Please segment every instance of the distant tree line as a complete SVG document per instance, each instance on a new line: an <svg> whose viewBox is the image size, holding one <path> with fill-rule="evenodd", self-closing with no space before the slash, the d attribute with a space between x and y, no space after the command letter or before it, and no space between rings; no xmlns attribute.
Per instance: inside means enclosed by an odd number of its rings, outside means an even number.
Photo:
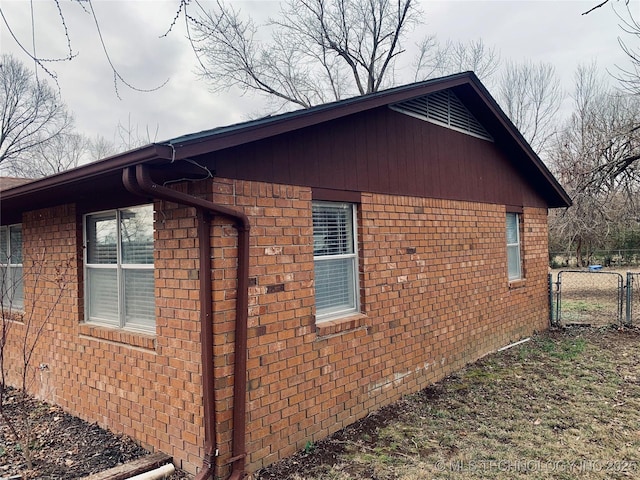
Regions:
<svg viewBox="0 0 640 480"><path fill-rule="evenodd" d="M580 67L575 76L576 81L573 95L573 113L559 129L549 153L548 164L573 199L573 206L565 210L553 211L550 217L550 249L554 252L564 251L576 258L577 266L586 264L595 251L640 249L640 161L640 95L623 90L609 88L594 65Z"/></svg>

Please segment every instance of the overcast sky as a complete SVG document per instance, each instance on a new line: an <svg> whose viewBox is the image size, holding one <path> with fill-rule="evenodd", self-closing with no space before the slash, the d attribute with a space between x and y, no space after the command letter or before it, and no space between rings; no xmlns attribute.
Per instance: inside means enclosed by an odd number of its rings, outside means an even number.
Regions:
<svg viewBox="0 0 640 480"><path fill-rule="evenodd" d="M205 82L196 76L196 59L185 38L184 22L179 23L167 37L160 36L167 31L180 1L138 0L92 0L111 59L125 79L138 88L151 89L169 80L165 86L151 93L141 93L119 85L120 100L115 93L112 73L101 46L92 17L75 2L61 0L72 48L77 57L69 62L52 64L51 68L57 73L63 99L75 115L77 130L89 136L101 135L113 141L117 123L138 128L141 136L149 128L153 140L161 140L242 121L265 112L264 100L256 96L240 96L238 91L210 93ZM416 40L426 34L436 34L439 40L465 41L479 38L500 52L502 59L544 61L552 63L557 69L566 90L570 90L574 71L578 64L597 61L600 68L615 71L615 65L625 65L626 60L618 45L619 21L609 4L585 16L580 15L601 0L509 1L423 1L421 7L425 14L425 24L412 34ZM33 1L36 48L39 56L64 56L67 42L53 0ZM27 47L32 45L30 2L26 0L0 0L0 6L13 31ZM233 1L234 6L264 19L278 12L278 2L269 0ZM0 28L1 52L14 54L28 65L32 65L2 24ZM640 10L639 0L631 0L633 9ZM212 2L200 0L204 6Z"/></svg>

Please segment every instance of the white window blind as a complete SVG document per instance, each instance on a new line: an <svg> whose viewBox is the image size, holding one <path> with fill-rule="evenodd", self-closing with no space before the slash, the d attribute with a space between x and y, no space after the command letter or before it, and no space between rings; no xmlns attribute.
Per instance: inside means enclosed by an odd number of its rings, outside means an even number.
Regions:
<svg viewBox="0 0 640 480"><path fill-rule="evenodd" d="M86 321L112 326L155 333L155 295L153 261L153 206L146 205L87 215L85 221L86 263Z"/></svg>
<svg viewBox="0 0 640 480"><path fill-rule="evenodd" d="M89 319L100 323L104 323L114 326L120 326L119 311L118 273L117 268L100 269L87 266L87 290L89 298Z"/></svg>
<svg viewBox="0 0 640 480"><path fill-rule="evenodd" d="M126 264L153 264L153 213L152 209L138 209L128 209L122 210L120 214L121 218L122 262Z"/></svg>
<svg viewBox="0 0 640 480"><path fill-rule="evenodd" d="M0 227L0 308L12 310L22 310L24 306L23 273L23 249L22 226L18 224L2 227Z"/></svg>
<svg viewBox="0 0 640 480"><path fill-rule="evenodd" d="M519 215L516 213L507 213L506 220L507 252L508 276L508 280L517 280L522 278L521 261L521 251L519 225Z"/></svg>
<svg viewBox="0 0 640 480"><path fill-rule="evenodd" d="M118 238L117 217L116 212L102 214L90 215L87 219L87 248L88 256L87 261L91 264L117 264L117 248Z"/></svg>
<svg viewBox="0 0 640 480"><path fill-rule="evenodd" d="M316 306L316 316L318 320L322 320L357 311L358 305L357 251L355 243L355 214L354 205L347 203L321 202L313 202L314 263L315 292Z"/></svg>
<svg viewBox="0 0 640 480"><path fill-rule="evenodd" d="M134 325L142 329L155 327L155 313L154 276L153 270L142 270L124 269L124 284L126 292L125 299L125 322L129 325Z"/></svg>

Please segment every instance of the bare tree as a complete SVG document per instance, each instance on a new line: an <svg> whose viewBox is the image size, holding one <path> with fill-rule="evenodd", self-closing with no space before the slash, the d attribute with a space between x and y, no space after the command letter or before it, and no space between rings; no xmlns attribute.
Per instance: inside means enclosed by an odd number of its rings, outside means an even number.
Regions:
<svg viewBox="0 0 640 480"><path fill-rule="evenodd" d="M403 43L407 35L417 25L422 24L422 13L417 8L414 0L286 0L278 17L260 27L250 18L219 0L214 11L201 11L197 16L186 13L194 30L193 46L200 59L202 75L211 82L214 92L236 86L244 92L255 91L266 95L282 107L289 104L305 108L313 105L374 92L397 83L398 59L406 53ZM418 52L412 66L415 81L472 69L482 78L488 78L498 69L499 55L481 41L439 43L434 36L426 36L417 46Z"/></svg>
<svg viewBox="0 0 640 480"><path fill-rule="evenodd" d="M3 54L0 58L0 167L8 168L6 164L16 164L29 155L38 148L43 146L71 127L72 119L61 100L47 84L38 80L32 72L11 55Z"/></svg>
<svg viewBox="0 0 640 480"><path fill-rule="evenodd" d="M635 127L640 120L640 98L608 90L597 74L596 65L579 68L576 73L576 86L574 96L574 112L557 138L556 143L551 151L552 169L572 197L574 206L552 217L550 228L553 235L566 245L574 248L579 261L593 249L604 247L614 233L637 225L640 191L640 172L637 165L630 159L638 156L640 147L640 129Z"/></svg>
<svg viewBox="0 0 640 480"><path fill-rule="evenodd" d="M620 27L626 37L618 37L619 44L629 60L629 66L618 66L618 73L613 75L619 80L623 89L635 97L640 97L640 49L638 45L640 38L640 23L637 17L637 9L632 12L630 0L619 1L615 3L605 0L596 4L582 15L591 13L607 4L611 4L620 20ZM623 155L619 155L600 166L593 174L591 181L598 183L609 177L637 178L638 172L638 160L640 160L640 148L637 140L640 129L640 122L637 117L620 128L618 134L612 141L616 143L621 141L625 146ZM615 7L621 3L625 5L622 12Z"/></svg>
<svg viewBox="0 0 640 480"><path fill-rule="evenodd" d="M12 275L7 265L12 262L10 253L2 252L4 259L0 258L0 416L19 445L28 468L33 468L31 445L34 439L29 406L29 396L38 370L47 369L46 365L34 365L35 356L54 312L62 301L69 284L70 277L71 259L64 260L58 264L53 265L46 260L46 251L43 249L32 258L25 258L25 269L32 281L33 297L17 308L15 303L16 283L22 283L24 277ZM39 306L42 295L47 295L49 307L44 309ZM19 390L10 389L10 382L14 382Z"/></svg>
<svg viewBox="0 0 640 480"><path fill-rule="evenodd" d="M87 139L87 148L82 161L90 162L108 157L116 154L120 152L129 150L155 142L158 134L159 127L157 124L155 129L151 129L147 125L143 130L136 124L132 124L130 116L125 124L119 121L115 128L112 139L109 139L101 135L98 135L92 139Z"/></svg>
<svg viewBox="0 0 640 480"><path fill-rule="evenodd" d="M39 178L59 173L78 166L88 160L91 147L90 142L83 134L62 132L45 143L38 145L21 160L9 163L7 170L10 175L25 178Z"/></svg>
<svg viewBox="0 0 640 480"><path fill-rule="evenodd" d="M130 117L126 125L121 122L115 127L113 142L101 136L91 139L81 134L73 132L62 132L45 143L39 144L29 151L27 155L22 155L19 160L9 162L4 170L11 176L26 178L40 178L62 172L86 163L102 159L120 152L130 150L156 141L158 126L154 132L147 126L143 131L136 125L132 125Z"/></svg>
<svg viewBox="0 0 640 480"><path fill-rule="evenodd" d="M473 71L481 79L485 81L492 77L498 70L500 66L500 56L493 47L487 47L481 39L464 42L456 42L448 41L443 44L438 43L434 36L425 37L417 46L418 52L414 65L415 72L413 81L418 81L465 71Z"/></svg>
<svg viewBox="0 0 640 480"><path fill-rule="evenodd" d="M632 13L631 7L632 3L631 0L618 0L614 3L609 0L604 0L594 5L581 15L587 15L608 4L613 6L613 8L620 21L619 25L622 31L625 35L617 38L621 48L631 63L627 66L618 66L618 73L614 75L625 89L634 94L640 95L640 47L638 47L640 40L640 21L637 17L638 13L637 7ZM622 12L615 7L621 3L625 5Z"/></svg>
<svg viewBox="0 0 640 480"><path fill-rule="evenodd" d="M536 64L530 61L522 63L517 63L510 61L504 65L497 92L498 100L505 112L537 153L542 154L555 130L557 115L563 96L559 79L553 66L547 63Z"/></svg>
<svg viewBox="0 0 640 480"><path fill-rule="evenodd" d="M620 20L620 28L624 32L625 36L618 37L618 41L623 51L629 60L629 66L619 66L616 77L627 91L636 95L640 95L640 20L632 14L628 0L626 3L626 11L622 13L616 12Z"/></svg>
<svg viewBox="0 0 640 480"><path fill-rule="evenodd" d="M237 86L244 91L257 91L276 99L283 105L290 103L304 108L331 100L374 92L391 84L392 73L398 56L404 52L402 44L406 34L419 22L420 14L412 0L287 0L283 5L278 18L270 20L266 29L260 30L250 17L244 17L237 11L219 0L214 11L201 11L198 16L188 15L194 30L193 45L201 61L202 75L209 80L215 91ZM267 43L260 40L268 29L272 36Z"/></svg>
<svg viewBox="0 0 640 480"><path fill-rule="evenodd" d="M108 157L117 154L119 151L115 143L100 135L98 135L89 141L88 152L88 160L92 161Z"/></svg>
<svg viewBox="0 0 640 480"><path fill-rule="evenodd" d="M115 138L114 147L118 150L129 150L152 143L157 140L159 125L156 125L155 131L150 130L148 124L142 132L138 124L132 124L131 118L130 114L127 119L127 123L126 125L119 121L116 127L114 138Z"/></svg>
<svg viewBox="0 0 640 480"><path fill-rule="evenodd" d="M640 157L640 100L637 96L611 91L604 91L597 79L594 65L589 69L579 68L577 75L583 86L576 90L576 110L585 121L580 125L585 134L589 133L589 143L585 146L592 154L593 161L585 181L585 188L592 190L609 190L619 185L632 185L640 179L637 161Z"/></svg>

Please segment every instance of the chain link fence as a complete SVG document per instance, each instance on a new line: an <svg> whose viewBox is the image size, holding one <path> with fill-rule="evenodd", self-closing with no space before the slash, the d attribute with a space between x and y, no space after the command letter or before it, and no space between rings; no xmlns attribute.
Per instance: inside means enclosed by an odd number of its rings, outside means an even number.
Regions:
<svg viewBox="0 0 640 480"><path fill-rule="evenodd" d="M615 272L611 272L576 270L560 270L552 284L555 293L553 301L554 313L553 319L555 324L564 326L571 325L583 325L600 326L615 323L624 323L626 310L623 306L625 302L625 280L622 274Z"/></svg>
<svg viewBox="0 0 640 480"><path fill-rule="evenodd" d="M598 326L613 324L632 326L640 326L640 272L626 272L604 271L598 266L587 270L564 270L556 271L549 275L549 281L551 324L557 326L579 325Z"/></svg>

